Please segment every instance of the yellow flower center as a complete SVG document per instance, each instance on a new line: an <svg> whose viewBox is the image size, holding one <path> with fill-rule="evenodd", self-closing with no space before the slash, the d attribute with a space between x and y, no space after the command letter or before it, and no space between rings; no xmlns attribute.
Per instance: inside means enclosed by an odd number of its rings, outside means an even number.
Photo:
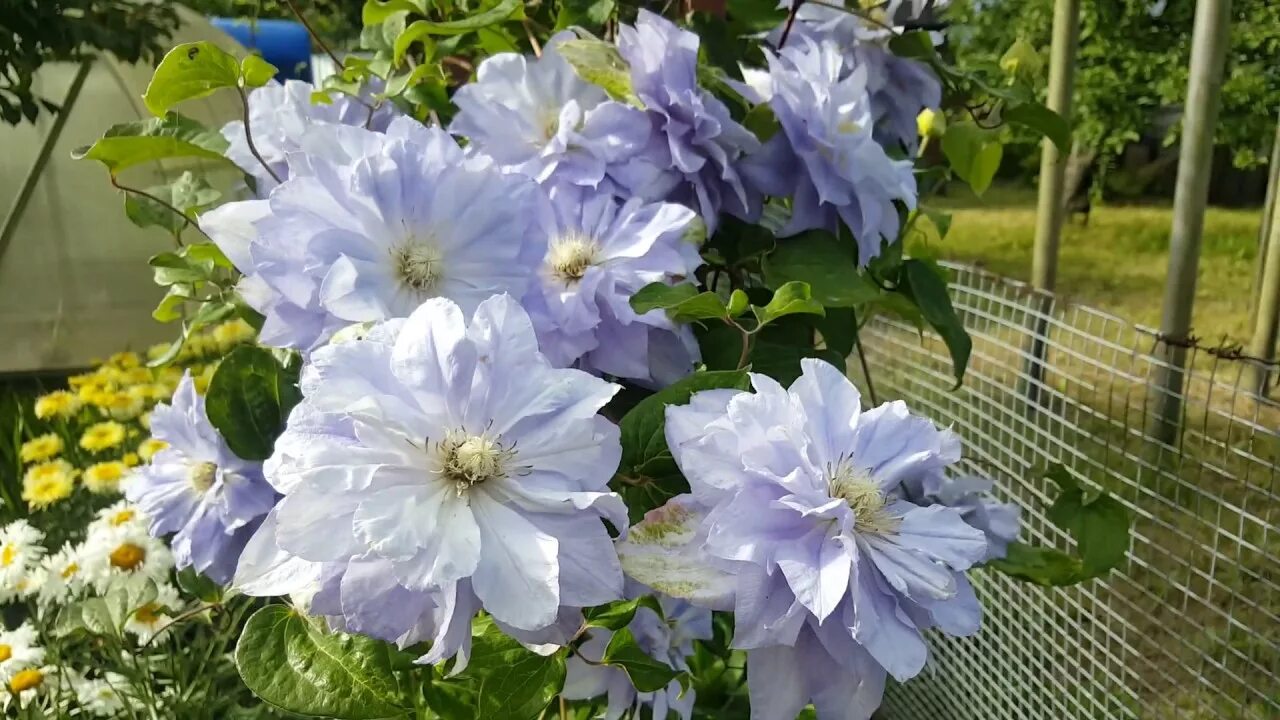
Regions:
<svg viewBox="0 0 1280 720"><path fill-rule="evenodd" d="M10 645L4 644L0 644L0 662L5 662L12 658L12 649Z"/></svg>
<svg viewBox="0 0 1280 720"><path fill-rule="evenodd" d="M217 476L217 467L214 463L206 461L192 464L189 473L189 482L191 486L197 493L202 494L206 492L211 488L215 481Z"/></svg>
<svg viewBox="0 0 1280 720"><path fill-rule="evenodd" d="M134 519L136 515L136 511L129 507L128 509L120 510L110 517L109 524L117 527L126 524Z"/></svg>
<svg viewBox="0 0 1280 720"><path fill-rule="evenodd" d="M62 569L60 576L64 579L68 579L75 575L80 568L77 562L71 562Z"/></svg>
<svg viewBox="0 0 1280 720"><path fill-rule="evenodd" d="M415 291L424 293L432 291L440 279L443 273L441 253L430 243L411 239L392 251L392 259L396 273L406 285Z"/></svg>
<svg viewBox="0 0 1280 720"><path fill-rule="evenodd" d="M878 486L865 471L855 468L846 460L841 460L828 474L828 486L831 497L845 500L855 513L855 531L872 534L891 534L896 532L902 520L890 514L887 509L888 501Z"/></svg>
<svg viewBox="0 0 1280 720"><path fill-rule="evenodd" d="M36 669L26 669L15 674L10 681L10 688L13 693L18 693L38 687L43 682L44 676L40 670Z"/></svg>
<svg viewBox="0 0 1280 720"><path fill-rule="evenodd" d="M162 608L155 603L150 603L140 608L134 612L134 620L139 623L145 625L152 625L158 622L161 617L160 612Z"/></svg>
<svg viewBox="0 0 1280 720"><path fill-rule="evenodd" d="M17 556L17 548L11 543L6 543L0 551L0 566L9 567L15 560Z"/></svg>
<svg viewBox="0 0 1280 720"><path fill-rule="evenodd" d="M110 564L117 568L128 571L132 571L144 562L146 558L146 553L145 549L137 545L130 543L124 543L111 552L109 556Z"/></svg>
<svg viewBox="0 0 1280 720"><path fill-rule="evenodd" d="M442 462L441 474L456 487L457 492L461 494L471 487L507 475L506 464L515 454L515 450L503 447L498 440L481 435L469 435L461 430L449 434L439 446Z"/></svg>
<svg viewBox="0 0 1280 720"><path fill-rule="evenodd" d="M579 232L572 232L557 239L551 244L547 257L547 263L553 275L567 283L571 283L582 279L588 269L598 261L599 248L596 242L588 236Z"/></svg>

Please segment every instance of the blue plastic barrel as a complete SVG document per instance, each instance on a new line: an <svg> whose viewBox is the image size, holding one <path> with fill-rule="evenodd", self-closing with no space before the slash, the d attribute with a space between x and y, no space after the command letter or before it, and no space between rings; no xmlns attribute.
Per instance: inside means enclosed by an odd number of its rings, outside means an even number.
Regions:
<svg viewBox="0 0 1280 720"><path fill-rule="evenodd" d="M311 81L311 39L305 27L296 21L277 19L262 19L211 17L210 22L247 48L258 51L266 61L278 68L276 80L295 79Z"/></svg>

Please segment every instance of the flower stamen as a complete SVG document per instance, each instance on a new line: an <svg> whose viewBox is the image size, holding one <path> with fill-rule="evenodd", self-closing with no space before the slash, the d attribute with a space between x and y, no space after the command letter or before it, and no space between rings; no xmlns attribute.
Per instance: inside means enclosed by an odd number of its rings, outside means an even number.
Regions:
<svg viewBox="0 0 1280 720"><path fill-rule="evenodd" d="M887 511L888 501L878 485L865 471L853 466L848 458L842 458L828 467L827 472L830 497L844 499L853 510L855 519L855 530L863 533L884 535L896 533L902 520Z"/></svg>
<svg viewBox="0 0 1280 720"><path fill-rule="evenodd" d="M552 275L567 283L571 283L581 280L591 266L598 263L599 247L594 239L580 232L573 231L553 241L548 252L546 261Z"/></svg>
<svg viewBox="0 0 1280 720"><path fill-rule="evenodd" d="M204 494L211 488L215 481L217 476L217 467L214 463L206 461L192 464L190 468L188 480L193 489L200 494Z"/></svg>
<svg viewBox="0 0 1280 720"><path fill-rule="evenodd" d="M392 258L396 275L412 290L423 293L432 291L439 281L443 273L441 253L432 243L410 239L392 251Z"/></svg>
<svg viewBox="0 0 1280 720"><path fill-rule="evenodd" d="M496 438L492 438L484 434L475 435L459 430L450 432L437 446L441 461L441 473L446 480L453 483L459 497L475 485L507 477L510 464L516 454L514 447L507 448Z"/></svg>

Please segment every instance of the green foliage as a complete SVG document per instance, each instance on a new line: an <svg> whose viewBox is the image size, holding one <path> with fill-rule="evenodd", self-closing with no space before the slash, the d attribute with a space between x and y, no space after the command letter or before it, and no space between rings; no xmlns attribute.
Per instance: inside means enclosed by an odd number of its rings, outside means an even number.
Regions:
<svg viewBox="0 0 1280 720"><path fill-rule="evenodd" d="M95 160L105 165L113 176L130 167L162 159L191 158L233 166L223 154L228 144L221 134L183 116L170 112L163 117L114 125L101 138L90 145L75 149L72 154L73 158Z"/></svg>
<svg viewBox="0 0 1280 720"><path fill-rule="evenodd" d="M458 685L453 692L471 699L460 712L450 712L438 703L431 706L444 720L469 720L473 718L493 718L497 720L536 720L562 689L566 673L565 653L561 650L547 657L524 648L519 642L502 632L488 617L476 619L472 627L472 653L466 671L450 684Z"/></svg>
<svg viewBox="0 0 1280 720"><path fill-rule="evenodd" d="M76 62L102 54L109 55L125 63L150 62L162 53L168 37L178 26L178 16L171 4L160 0L58 0L6 0L2 12L0 39L0 121L13 125L26 121L34 121L42 110L56 112L60 97L48 98L39 94L34 78L44 63L60 61Z"/></svg>
<svg viewBox="0 0 1280 720"><path fill-rule="evenodd" d="M301 394L297 387L298 371L297 363L282 364L272 352L263 348L246 346L234 350L221 361L211 380L206 397L206 411L210 421L222 435L233 452L244 459L265 459L270 456L276 439L283 429L290 410L301 400Z"/></svg>
<svg viewBox="0 0 1280 720"><path fill-rule="evenodd" d="M643 107L632 87L628 67L614 45L599 40L580 39L563 42L558 48L559 52L583 80L601 87L611 98L638 107Z"/></svg>
<svg viewBox="0 0 1280 720"><path fill-rule="evenodd" d="M914 301L924 318L942 337L949 350L958 387L962 380L972 348L972 341L952 306L941 270L935 265L916 259L910 259L903 262L902 292Z"/></svg>
<svg viewBox="0 0 1280 720"><path fill-rule="evenodd" d="M311 619L284 605L270 605L257 611L247 622L236 648L235 661L244 682L255 694L278 708L303 715L351 720L378 720L409 715L409 708L393 673L392 649L384 643L359 636L328 632Z"/></svg>
<svg viewBox="0 0 1280 720"><path fill-rule="evenodd" d="M242 76L240 62L233 56L210 42L203 41L179 44L168 52L156 69L143 97L145 105L151 113L161 118L175 105L183 101L205 97L221 89L238 87Z"/></svg>
<svg viewBox="0 0 1280 720"><path fill-rule="evenodd" d="M791 282L802 281L809 285L812 298L826 307L853 307L873 300L880 292L865 276L858 273L856 265L856 249L850 243L842 243L829 233L815 230L806 232L778 244L777 249L766 256L763 269L766 282L772 287L780 288Z"/></svg>
<svg viewBox="0 0 1280 720"><path fill-rule="evenodd" d="M1054 465L1045 474L1059 486L1058 496L1046 514L1051 521L1070 535L1076 542L1076 554L1070 554L1056 549L1015 543L1010 544L1008 555L989 564L992 568L1022 580L1045 586L1071 585L1104 575L1122 563L1128 552L1130 539L1130 519L1127 508L1104 491L1088 492L1064 466Z"/></svg>
<svg viewBox="0 0 1280 720"><path fill-rule="evenodd" d="M623 628L614 633L609 642L601 659L601 663L622 669L639 692L654 692L665 688L679 673L668 665L651 657L642 649L629 629Z"/></svg>
<svg viewBox="0 0 1280 720"><path fill-rule="evenodd" d="M942 148L953 172L968 183L975 193L980 196L987 190L998 171L1003 153L1003 146L996 132L980 128L973 124L957 124L950 125L942 139Z"/></svg>
<svg viewBox="0 0 1280 720"><path fill-rule="evenodd" d="M1179 106L1185 97L1195 2L1165 2L1157 15L1148 0L1116 0L1082 4L1080 43L1076 66L1073 118L1075 140L1105 156L1114 156L1145 134L1164 132L1166 144L1176 141L1179 125L1162 126L1160 113ZM1270 0L1234 0L1232 11L1231 47L1222 90L1222 105L1214 141L1237 152L1237 164L1245 166L1262 162L1280 110L1280 64L1275 60L1280 48L1280 5ZM1051 34L1053 0L997 1L955 0L948 11L948 18L965 29L953 35L958 66L963 70L1031 82L1042 92L1047 82L1045 68Z"/></svg>
<svg viewBox="0 0 1280 720"><path fill-rule="evenodd" d="M653 595L643 595L636 598L618 601L587 610L585 614L585 622L587 627L598 627L613 631L619 630L627 626L641 607L645 607L651 610L661 618L664 614L660 604Z"/></svg>

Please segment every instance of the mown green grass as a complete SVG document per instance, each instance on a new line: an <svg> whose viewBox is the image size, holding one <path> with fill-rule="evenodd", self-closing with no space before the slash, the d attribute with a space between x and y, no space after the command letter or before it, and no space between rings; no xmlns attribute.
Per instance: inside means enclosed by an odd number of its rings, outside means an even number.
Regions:
<svg viewBox="0 0 1280 720"><path fill-rule="evenodd" d="M1090 306L1140 324L1158 327L1168 262L1169 239L1172 217L1170 205L1095 205L1086 227L1078 216L1064 228L1058 267L1058 293L1075 302ZM913 238L908 246L916 255L925 252L941 258L977 264L1006 277L1029 280L1035 232L1035 192L1032 188L996 186L980 199L967 193L934 199L928 204L953 214L953 224L945 240ZM1206 215L1193 318L1193 332L1207 342L1246 342L1250 335L1249 313L1261 211L1210 208Z"/></svg>

